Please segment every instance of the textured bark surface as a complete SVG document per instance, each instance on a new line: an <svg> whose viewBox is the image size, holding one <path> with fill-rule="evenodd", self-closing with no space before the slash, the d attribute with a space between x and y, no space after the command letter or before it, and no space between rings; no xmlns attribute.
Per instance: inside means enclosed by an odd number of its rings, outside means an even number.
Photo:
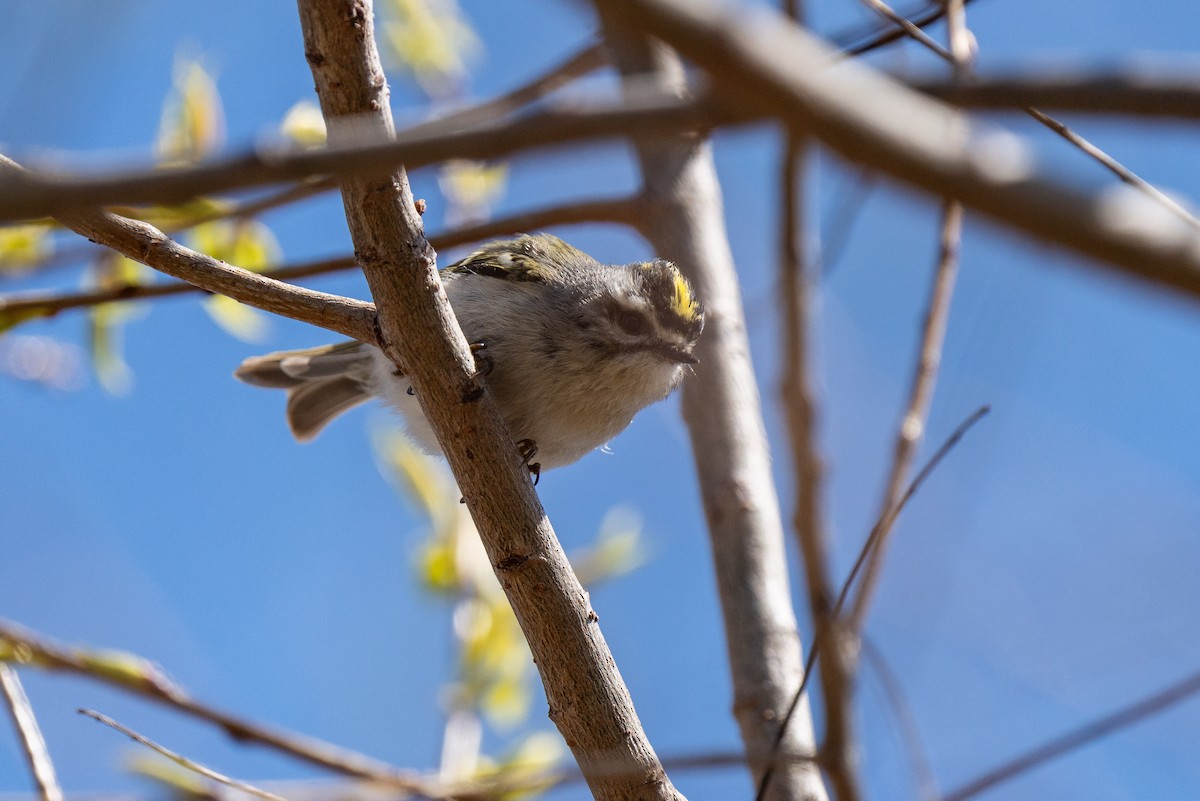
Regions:
<svg viewBox="0 0 1200 801"><path fill-rule="evenodd" d="M682 800L666 776L645 735L599 627L587 595L573 573L534 492L523 463L483 385L476 379L469 351L437 278L434 253L425 239L404 171L372 178L345 179L341 187L355 250L379 309L379 338L387 353L405 369L440 440L496 572L528 640L545 687L550 715L572 750L596 799ZM387 88L374 44L370 4L362 0L299 0L305 49L334 146L361 136L391 135L392 127Z"/></svg>
<svg viewBox="0 0 1200 801"><path fill-rule="evenodd" d="M643 233L661 257L674 260L687 275L705 306L705 331L696 350L701 363L684 387L683 404L707 518L734 687L734 710L755 779L762 776L777 738L779 724L791 702L802 675L801 645L790 593L783 531L741 305L740 290L726 233L720 189L709 144L693 136L679 136L640 143L638 148L652 223L643 225ZM673 53L660 45L626 35L609 25L607 36L614 60L625 77L643 88L650 80L662 91L683 93L682 65ZM777 801L826 798L820 775L811 763L783 760L776 767L767 798ZM797 713L779 749L790 756L816 753L807 702Z"/></svg>

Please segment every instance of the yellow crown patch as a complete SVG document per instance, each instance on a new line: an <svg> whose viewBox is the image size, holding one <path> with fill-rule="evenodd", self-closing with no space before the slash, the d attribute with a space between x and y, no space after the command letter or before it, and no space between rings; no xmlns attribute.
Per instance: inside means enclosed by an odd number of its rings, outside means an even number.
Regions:
<svg viewBox="0 0 1200 801"><path fill-rule="evenodd" d="M695 321L699 314L699 306L692 296L690 287L686 280L676 268L672 268L674 291L673 310L682 318L689 321Z"/></svg>

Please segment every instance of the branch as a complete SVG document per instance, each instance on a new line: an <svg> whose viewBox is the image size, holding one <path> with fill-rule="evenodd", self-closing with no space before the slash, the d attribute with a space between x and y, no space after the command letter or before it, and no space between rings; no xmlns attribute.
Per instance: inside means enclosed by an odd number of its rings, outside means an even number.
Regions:
<svg viewBox="0 0 1200 801"><path fill-rule="evenodd" d="M419 133L440 135L455 130L497 120L539 100L576 79L599 69L606 64L606 55L603 47L597 43L592 43L524 84L504 94L477 104L413 126L401 132L402 137Z"/></svg>
<svg viewBox="0 0 1200 801"><path fill-rule="evenodd" d="M895 507L877 522L870 535L861 548L855 563L842 585L831 613L835 618L841 615L856 578L862 566L873 551L878 539L878 532L890 525L945 457L961 440L972 427L990 411L989 407L984 406L974 412L955 429L913 479ZM813 671L816 660L822 648L822 639L819 635L813 640L804 668L803 680L793 696L784 717L780 734L787 730L790 722L801 707L800 703ZM766 782L760 784L755 801L762 801ZM779 747L778 740L775 749Z"/></svg>
<svg viewBox="0 0 1200 801"><path fill-rule="evenodd" d="M889 475L880 507L880 519L886 519L888 511L896 506L907 481L912 464L923 437L936 385L958 269L963 223L963 208L958 202L947 199L943 206L939 253L925 316L906 409L897 431ZM866 565L859 591L849 617L849 626L856 631L862 631L872 592L878 582L885 552L886 539L891 529L890 521L874 535L876 541ZM971 57L970 36L966 27L961 0L948 0L948 29L952 52L948 51L956 79L963 80L968 74ZM867 0L873 5L879 0Z"/></svg>
<svg viewBox="0 0 1200 801"><path fill-rule="evenodd" d="M824 526L822 496L823 467L819 456L816 429L816 394L812 380L809 334L814 329L812 291L814 278L804 245L803 202L806 140L789 131L782 165L780 289L782 297L784 363L781 396L795 475L794 526L801 553L815 638L828 644L819 652L825 718L824 737L821 747L822 762L838 801L853 801L861 797L853 730L853 667L843 627L831 608L832 589L827 534ZM775 772L774 765L761 776L756 795L757 801L767 798ZM789 8L789 17L802 25L798 8Z"/></svg>
<svg viewBox="0 0 1200 801"><path fill-rule="evenodd" d="M772 746L780 732L780 719L801 677L800 637L792 608L782 525L772 476L737 278L723 218L720 190L708 142L678 135L639 143L637 151L651 213L643 215L642 233L661 257L677 262L705 303L705 331L697 346L698 366L683 387L683 405L709 530L733 683L733 708L754 777L765 774ZM606 40L624 79L678 94L683 90L682 66L675 54L637 39L618 36L620 29L605 25ZM819 773L808 764L786 763L772 799L825 799ZM789 732L783 749L794 754L815 752L810 719ZM605 11L609 3L596 2Z"/></svg>
<svg viewBox="0 0 1200 801"><path fill-rule="evenodd" d="M956 133L963 115L912 91L858 62L837 63L837 55L772 11L756 6L752 13L708 0L604 0L627 23L657 35L709 71L726 109L739 116L776 115L794 130L810 133L836 152L934 194L952 197L1002 223L1155 284L1200 297L1200 232L1136 192L1105 190L1090 192L1039 177L1031 168L1033 148L1019 136L976 125L965 145Z"/></svg>
<svg viewBox="0 0 1200 801"><path fill-rule="evenodd" d="M848 33L834 37L832 41L848 56L859 56L902 39L906 35L903 29L885 24L882 30L875 28L866 33ZM946 13L946 5L940 0L932 0L919 9L903 13L903 17L918 28L925 28L940 20Z"/></svg>
<svg viewBox="0 0 1200 801"><path fill-rule="evenodd" d="M1098 162L1122 181L1142 191L1188 223L1200 227L1200 221L1178 203L1088 140L1060 121L1031 106L1025 106L1022 110L1034 119ZM960 61L955 55L932 39L910 21L900 16L882 0L862 0L869 6L883 16L898 25L903 32L949 63L955 65ZM969 82L961 80L961 76L956 76L958 84L965 85Z"/></svg>
<svg viewBox="0 0 1200 801"><path fill-rule="evenodd" d="M42 801L62 801L63 796L47 746L30 703L17 674L8 664L0 660L0 695L4 696L19 740Z"/></svg>
<svg viewBox="0 0 1200 801"><path fill-rule="evenodd" d="M286 801L281 797L241 781L233 779L164 747L126 727L107 716L91 710L79 709L79 713L103 724L125 735L136 742L156 752L178 765L213 781L233 788L266 801Z"/></svg>
<svg viewBox="0 0 1200 801"><path fill-rule="evenodd" d="M167 169L156 167L95 176L37 174L5 175L0 182L0 222L54 216L63 211L116 204L177 204L206 194L309 178L314 175L362 176L396 168L403 164L413 169L453 158L491 159L534 148L628 136L631 130L647 136L657 132L704 129L718 123L711 107L701 102L654 96L620 102L604 101L547 109L511 120L498 121L461 131L429 130L395 136L359 130L321 149L275 151L263 150L191 166Z"/></svg>
<svg viewBox="0 0 1200 801"><path fill-rule="evenodd" d="M906 81L911 88L957 106L993 110L1011 110L1034 106L1082 114L1115 115L1195 121L1200 118L1200 84L1194 71L1157 72L1150 74L1130 70L1108 72L1021 73L972 77L971 82L959 83L938 79L919 79Z"/></svg>
<svg viewBox="0 0 1200 801"><path fill-rule="evenodd" d="M368 780L415 793L425 793L426 789L416 776L364 755L302 735L268 727L243 719L196 701L143 660L124 654L114 657L109 653L97 653L64 646L0 618L0 660L79 674L163 705L218 726L231 738L240 742L252 742L273 749L311 764L351 777Z"/></svg>
<svg viewBox="0 0 1200 801"><path fill-rule="evenodd" d="M631 225L639 215L643 205L642 199L637 195L554 206L525 212L455 229L430 237L430 243L437 249L453 247L516 232L535 230L549 226L601 222ZM65 293L50 291L39 291L0 296L0 317L8 315L52 316L64 310L123 300L143 300L209 291L193 283L173 283L118 286L110 289ZM262 277L284 282L359 267L352 255L276 267L255 273Z"/></svg>
<svg viewBox="0 0 1200 801"><path fill-rule="evenodd" d="M1200 673L1196 673L1171 686L1049 741L990 771L963 786L945 794L941 801L964 801L1096 740L1151 717L1193 696L1200 691Z"/></svg>
<svg viewBox="0 0 1200 801"><path fill-rule="evenodd" d="M475 372L472 357L438 280L433 250L425 240L403 168L383 175L393 162L376 162L370 177L343 177L342 194L355 251L378 306L381 344L391 360L403 365L457 480L494 569L526 637L544 685L552 718L572 750L596 798L606 800L683 799L671 784L647 740L585 592L574 575L534 491L526 469L509 436L493 400ZM300 0L298 4L307 57L334 149L365 130L375 142L391 137L392 129L387 86L376 52L370 3L363 0ZM618 764L618 776L603 775L595 768Z"/></svg>
<svg viewBox="0 0 1200 801"><path fill-rule="evenodd" d="M89 239L113 249L132 259L209 291L225 295L258 308L325 328L367 342L375 342L374 307L368 303L292 286L216 260L178 244L149 224L102 211L64 211L59 218L64 225ZM4 156L0 156L0 178L25 175L23 168Z"/></svg>
<svg viewBox="0 0 1200 801"><path fill-rule="evenodd" d="M832 585L829 573L830 562L821 495L823 470L817 446L815 396L811 376L809 332L816 326L811 318L815 305L810 297L814 278L806 263L800 230L803 223L798 208L802 203L803 146L794 134L789 134L782 169L782 256L780 266L780 291L783 302L784 377L780 388L795 476L795 502L793 524L800 548L810 611L814 626L814 640L830 644L820 650L821 687L825 713L825 734L821 749L822 760L839 801L850 801L860 796L852 728L853 677L844 629L831 608ZM775 771L773 766L761 776L755 800L766 799Z"/></svg>

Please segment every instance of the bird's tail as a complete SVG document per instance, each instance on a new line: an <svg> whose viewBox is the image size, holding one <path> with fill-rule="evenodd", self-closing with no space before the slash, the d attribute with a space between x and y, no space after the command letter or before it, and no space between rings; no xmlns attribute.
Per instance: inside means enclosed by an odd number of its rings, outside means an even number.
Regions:
<svg viewBox="0 0 1200 801"><path fill-rule="evenodd" d="M370 382L372 355L362 343L352 341L310 349L276 352L246 359L234 373L236 378L251 385L287 389L287 421L294 436L300 441L312 440L334 417L372 397Z"/></svg>

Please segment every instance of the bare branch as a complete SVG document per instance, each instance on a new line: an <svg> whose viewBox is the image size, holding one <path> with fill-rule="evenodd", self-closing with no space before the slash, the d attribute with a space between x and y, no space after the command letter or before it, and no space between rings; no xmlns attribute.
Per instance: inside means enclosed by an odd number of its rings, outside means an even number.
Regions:
<svg viewBox="0 0 1200 801"><path fill-rule="evenodd" d="M1177 202L1129 169L1098 147L1060 121L1031 106L1027 106L1022 109L1031 117L1073 145L1102 165L1122 181L1142 191L1188 223L1200 227L1200 221ZM961 60L953 53L940 45L907 19L900 16L882 0L863 0L867 5L897 25L909 36L923 45L932 52L954 65ZM959 85L970 85L957 75ZM965 44L960 47L970 47Z"/></svg>
<svg viewBox="0 0 1200 801"><path fill-rule="evenodd" d="M1200 693L1200 673L1195 673L1177 683L1043 744L942 796L942 801L965 801L1046 763L1120 730L1140 722Z"/></svg>
<svg viewBox="0 0 1200 801"><path fill-rule="evenodd" d="M961 440L970 429L989 412L989 408L985 406L977 410L959 425L943 443L914 478L896 506L889 510L876 524L861 548L855 563L842 585L831 613L835 618L841 615L862 565L871 554L878 540L878 532L884 527L890 525L945 457ZM814 666L822 648L822 637L818 634L813 640L804 668L803 680L794 695L783 719L781 731L785 731L796 712L813 672ZM764 788L761 782L755 801L762 801Z"/></svg>
<svg viewBox="0 0 1200 801"><path fill-rule="evenodd" d="M416 134L442 134L447 132L497 120L546 96L576 79L603 67L607 60L604 48L598 43L592 43L520 86L504 94L431 120L414 125L401 132L401 136Z"/></svg>
<svg viewBox="0 0 1200 801"><path fill-rule="evenodd" d="M643 215L642 233L661 257L677 262L705 304L705 331L696 351L701 362L683 386L683 406L707 518L733 681L734 711L755 777L767 770L771 746L780 734L780 718L801 678L800 638L791 602L782 524L773 482L736 273L722 215L720 189L708 143L688 136L639 143L637 151L651 213ZM621 74L641 86L651 84L666 92L681 93L684 85L682 65L673 53L605 25L606 40ZM772 799L822 799L826 797L818 773L810 766L787 763L777 781ZM810 719L786 733L785 751L801 754L815 747Z"/></svg>
<svg viewBox="0 0 1200 801"><path fill-rule="evenodd" d="M883 30L874 29L866 33L849 33L840 35L833 38L834 43L848 56L859 56L900 40L905 36L905 30L886 24ZM919 9L901 15L917 28L924 28L942 19L946 13L946 4L940 0L932 0Z"/></svg>
<svg viewBox="0 0 1200 801"><path fill-rule="evenodd" d="M343 202L356 254L378 306L383 351L404 369L451 466L494 569L528 641L545 688L551 716L571 748L596 798L605 800L683 799L668 779L646 737L586 594L577 580L532 487L528 472L475 368L465 340L438 280L433 250L426 242L403 168L381 175L395 160L376 162L372 173L342 179ZM376 51L370 2L299 1L304 47L334 150L364 132L375 142L392 137L387 85ZM596 767L618 764L619 776L600 775Z"/></svg>
<svg viewBox="0 0 1200 801"><path fill-rule="evenodd" d="M30 703L17 674L8 664L0 661L0 692L6 700L14 726L40 797L44 801L62 801L63 795L46 743Z"/></svg>
<svg viewBox="0 0 1200 801"><path fill-rule="evenodd" d="M809 332L815 327L811 317L815 305L810 297L814 280L804 247L803 188L805 145L795 132L789 132L781 170L781 236L780 289L783 305L784 376L780 391L796 479L794 527L800 546L812 619L817 637L827 644L818 655L825 715L825 733L821 748L822 763L838 801L853 801L861 796L853 729L853 676L842 627L831 609L832 589L821 489L823 470L817 446L815 396L811 375ZM768 798L774 763L760 779L757 799ZM798 9L789 9L789 16L798 19Z"/></svg>
<svg viewBox="0 0 1200 801"><path fill-rule="evenodd" d="M630 135L652 135L658 132L703 129L716 124L711 107L701 102L676 98L644 97L615 102L601 101L547 109L511 120L499 121L461 131L438 131L385 136L361 131L321 149L260 151L191 166L166 169L157 167L97 176L42 175L31 172L4 175L0 181L0 222L54 216L65 210L117 204L178 203L207 194L301 179L316 175L368 175L405 165L412 169L453 158L490 159L530 149Z"/></svg>
<svg viewBox="0 0 1200 801"><path fill-rule="evenodd" d="M938 801L940 796L933 767L923 743L915 716L904 694L898 679L882 652L874 644L870 638L864 635L860 639L861 651L865 664L872 668L878 678L907 753L915 787L915 794L919 801Z"/></svg>
<svg viewBox="0 0 1200 801"><path fill-rule="evenodd" d="M1200 118L1200 81L1193 70L1148 73L1134 71L1090 72L1064 71L1060 73L1045 71L997 75L980 75L965 83L934 79L919 79L906 81L913 89L960 107L997 110L1020 110L1031 106L1081 114L1116 115L1193 121Z"/></svg>
<svg viewBox="0 0 1200 801"><path fill-rule="evenodd" d="M640 197L630 196L561 205L528 211L455 229L430 237L430 243L438 249L458 246L516 232L529 231L551 226L600 222L631 225L640 215L643 202ZM158 298L209 291L197 285L185 283L118 286L110 289L65 293L50 291L38 291L0 296L0 315L14 315L53 316L63 310L92 306L107 302ZM350 255L266 269L256 274L262 277L284 282L359 267Z"/></svg>
<svg viewBox="0 0 1200 801"><path fill-rule="evenodd" d="M184 768L211 780L268 801L287 801L280 796L267 792L249 784L224 775L162 746L126 727L107 716L89 709L78 709L79 713L114 729L138 743L147 747Z"/></svg>
<svg viewBox="0 0 1200 801"><path fill-rule="evenodd" d="M876 542L866 566L860 590L848 619L852 629L861 631L872 592L878 580L883 560L883 548L895 517L887 513L896 506L907 482L910 469L923 436L936 382L957 272L962 226L962 206L949 200L944 207L941 229L940 251L925 317L906 410L898 427L889 475L881 504L880 519L888 521L872 535Z"/></svg>
<svg viewBox="0 0 1200 801"><path fill-rule="evenodd" d="M1136 192L1122 188L1087 191L1042 179L1032 168L1033 149L1017 135L974 125L966 145L958 137L962 114L914 92L858 62L847 62L775 13L757 5L753 13L707 0L606 0L631 26L639 26L677 47L710 73L727 108L740 115L775 114L796 130L810 133L836 152L934 194L953 197L997 221L1150 282L1200 297L1200 231Z"/></svg>
<svg viewBox="0 0 1200 801"><path fill-rule="evenodd" d="M367 342L375 342L374 311L372 304L292 286L216 260L178 244L149 224L102 211L68 211L59 219L69 228L132 259L210 291L225 295L258 308L305 322ZM23 167L0 155L0 176L24 175Z"/></svg>
<svg viewBox="0 0 1200 801"><path fill-rule="evenodd" d="M262 745L309 763L348 776L377 782L417 793L425 793L426 788L415 775L366 756L310 737L265 726L227 713L196 701L146 662L131 656L118 665L108 656L62 645L0 618L0 652L6 660L48 670L59 670L79 674L167 706L196 718L216 725L234 740Z"/></svg>

